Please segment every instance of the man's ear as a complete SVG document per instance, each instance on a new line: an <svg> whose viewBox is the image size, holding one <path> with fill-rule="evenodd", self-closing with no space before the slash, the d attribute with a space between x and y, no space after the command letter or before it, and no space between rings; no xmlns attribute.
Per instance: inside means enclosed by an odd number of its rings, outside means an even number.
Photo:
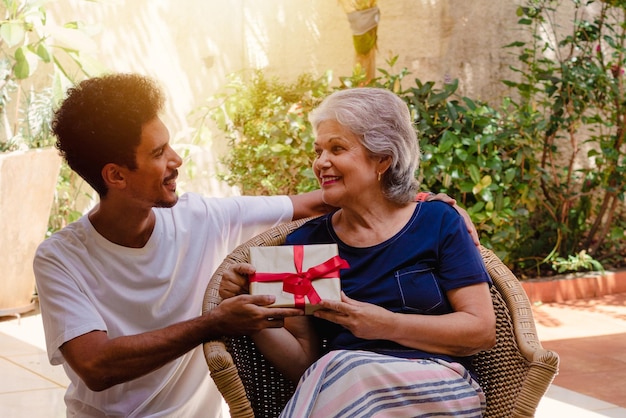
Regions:
<svg viewBox="0 0 626 418"><path fill-rule="evenodd" d="M104 181L108 188L122 189L126 187L126 182L125 169L122 167L114 163L107 163L103 168L101 172Z"/></svg>

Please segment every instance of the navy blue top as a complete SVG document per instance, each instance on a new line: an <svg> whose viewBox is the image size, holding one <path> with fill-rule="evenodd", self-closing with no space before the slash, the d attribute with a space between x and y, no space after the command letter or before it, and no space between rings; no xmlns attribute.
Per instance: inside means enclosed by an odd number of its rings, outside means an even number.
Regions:
<svg viewBox="0 0 626 418"><path fill-rule="evenodd" d="M350 298L384 307L393 312L410 314L438 315L453 312L445 293L453 289L484 282L491 283L480 254L467 230L463 219L454 208L443 202L418 203L410 220L395 236L375 246L362 248L353 247L346 244L337 237L331 223L332 213L311 220L287 236L285 245L337 243L340 256L349 262L350 268L341 270L341 288ZM322 337L328 341L328 350L338 349L367 350L405 358L440 358L447 361L457 361L470 370L471 357L462 358L430 353L406 347L388 340L367 340L358 338L346 329L331 322L315 318L316 328Z"/></svg>

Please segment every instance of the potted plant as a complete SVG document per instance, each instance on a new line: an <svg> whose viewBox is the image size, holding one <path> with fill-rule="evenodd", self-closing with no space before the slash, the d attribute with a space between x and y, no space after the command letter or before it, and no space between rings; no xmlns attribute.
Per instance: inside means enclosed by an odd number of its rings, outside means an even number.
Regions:
<svg viewBox="0 0 626 418"><path fill-rule="evenodd" d="M3 258L3 271L0 277L0 316L15 315L34 309L36 293L32 262L37 246L45 237L62 160L53 146L53 140L50 130L50 120L55 103L73 82L72 74L87 75L93 71L85 65L92 62L83 54L92 41L81 31L79 23L67 23L62 26L53 25L46 14L45 1L0 0L0 112L0 252Z"/></svg>

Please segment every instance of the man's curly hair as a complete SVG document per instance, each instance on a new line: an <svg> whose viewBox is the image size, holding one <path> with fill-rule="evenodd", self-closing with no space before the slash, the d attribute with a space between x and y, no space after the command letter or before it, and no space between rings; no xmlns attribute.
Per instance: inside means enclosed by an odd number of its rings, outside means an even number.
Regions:
<svg viewBox="0 0 626 418"><path fill-rule="evenodd" d="M107 189L101 174L103 167L110 162L133 169L137 169L135 154L141 138L142 126L157 117L164 105L164 95L156 82L148 77L136 74L111 74L85 80L68 90L67 96L55 113L52 123L52 129L57 138L56 147L72 169L91 185L102 198L106 195Z"/></svg>

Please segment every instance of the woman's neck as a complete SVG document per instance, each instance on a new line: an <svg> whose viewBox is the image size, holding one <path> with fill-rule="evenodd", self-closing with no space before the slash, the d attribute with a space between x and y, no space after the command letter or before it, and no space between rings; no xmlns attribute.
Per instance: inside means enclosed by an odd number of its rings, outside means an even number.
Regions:
<svg viewBox="0 0 626 418"><path fill-rule="evenodd" d="M415 207L415 203L411 202L405 205L399 206L394 204L376 205L369 205L359 210L353 210L349 208L341 208L332 216L332 225L335 232L340 239L347 244L356 247L367 247L379 244L389 239L398 233L408 222L413 214Z"/></svg>

